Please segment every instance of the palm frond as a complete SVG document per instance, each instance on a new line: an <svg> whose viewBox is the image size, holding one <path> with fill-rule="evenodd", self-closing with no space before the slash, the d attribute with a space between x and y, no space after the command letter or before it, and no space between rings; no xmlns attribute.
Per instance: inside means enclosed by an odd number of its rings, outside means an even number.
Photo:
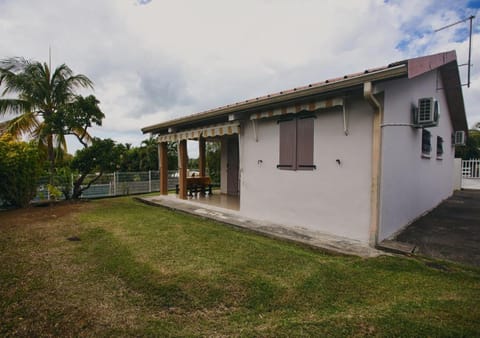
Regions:
<svg viewBox="0 0 480 338"><path fill-rule="evenodd" d="M7 132L8 122L9 121L4 121L0 122L0 135L2 135L6 133Z"/></svg>
<svg viewBox="0 0 480 338"><path fill-rule="evenodd" d="M4 62L12 61L7 68L0 68L0 81L4 88L2 95L15 94L20 98L39 106L43 105L45 93L42 93L43 88L48 88L48 78L45 84L45 73L42 66L39 62L32 62L21 59L14 59L10 59Z"/></svg>
<svg viewBox="0 0 480 338"><path fill-rule="evenodd" d="M55 147L57 150L57 158L62 158L61 153L67 152L67 145L65 135L61 134L54 135L54 139Z"/></svg>
<svg viewBox="0 0 480 338"><path fill-rule="evenodd" d="M93 89L93 82L86 76L82 74L76 74L78 75L71 76L67 79L67 83L71 86L76 88L79 87L88 88Z"/></svg>
<svg viewBox="0 0 480 338"><path fill-rule="evenodd" d="M4 96L8 94L12 94L21 92L23 87L22 83L21 78L19 78L15 72L11 71L11 68L0 68L0 84L4 87L3 89L2 96Z"/></svg>
<svg viewBox="0 0 480 338"><path fill-rule="evenodd" d="M45 125L44 121L39 121L37 118L37 124L35 128L32 132L32 138L36 139L40 142L42 142L46 144L46 141L44 140L44 136L42 132L45 128Z"/></svg>
<svg viewBox="0 0 480 338"><path fill-rule="evenodd" d="M94 138L88 133L86 129L78 127L74 127L72 131L73 135L75 135L81 143L85 146L86 146L93 143L92 142Z"/></svg>
<svg viewBox="0 0 480 338"><path fill-rule="evenodd" d="M12 58L8 58L0 60L0 69L4 70L8 70L12 72L18 72L22 70L29 64L31 64L31 61L25 58L21 57L10 57Z"/></svg>
<svg viewBox="0 0 480 338"><path fill-rule="evenodd" d="M11 115L9 114L14 115L23 114L24 112L28 112L32 111L32 108L31 103L25 100L19 99L14 99L6 98L4 99L0 99L0 116Z"/></svg>
<svg viewBox="0 0 480 338"><path fill-rule="evenodd" d="M62 66L57 67L52 75L50 83L51 91L51 98L53 103L58 106L66 104L76 99L75 90L82 87L85 88L93 88L93 83L89 78L82 74L74 75L72 71L69 67L64 64L60 65Z"/></svg>
<svg viewBox="0 0 480 338"><path fill-rule="evenodd" d="M19 138L25 134L31 136L38 127L38 121L33 113L26 113L28 114L23 114L7 121L6 122L5 132L7 132L13 136Z"/></svg>

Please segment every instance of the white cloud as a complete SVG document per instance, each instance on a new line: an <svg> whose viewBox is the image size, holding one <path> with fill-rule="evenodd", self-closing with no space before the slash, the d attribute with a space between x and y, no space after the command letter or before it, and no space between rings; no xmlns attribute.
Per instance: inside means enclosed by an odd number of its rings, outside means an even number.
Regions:
<svg viewBox="0 0 480 338"><path fill-rule="evenodd" d="M141 134L140 128L150 124L273 92L383 65L406 58L434 52L456 49L461 62L466 62L468 55L468 41L458 42L459 29L467 27L460 25L435 34L433 30L476 13L467 9L467 1L409 0L324 1L304 0L247 0L236 2L213 0L146 1L142 0L50 0L47 7L43 1L8 0L0 2L1 57L23 56L42 61L48 60L48 46L52 46L54 66L65 62L76 72L88 75L95 82L95 93L106 115L103 127L94 129L95 135L136 144L148 136ZM480 72L474 67L472 71L472 87L463 91L470 125L480 120ZM480 64L480 52L476 44L479 34L476 30L473 47L473 64Z"/></svg>

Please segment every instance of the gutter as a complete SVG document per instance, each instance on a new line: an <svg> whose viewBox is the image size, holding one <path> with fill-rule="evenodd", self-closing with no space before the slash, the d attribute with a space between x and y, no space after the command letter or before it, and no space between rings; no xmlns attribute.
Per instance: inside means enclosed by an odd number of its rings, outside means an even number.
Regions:
<svg viewBox="0 0 480 338"><path fill-rule="evenodd" d="M370 217L369 242L371 247L375 247L378 242L378 237L380 218L380 195L381 173L381 135L382 137L381 125L383 118L383 104L373 95L373 87L371 82L364 82L364 99L372 106L374 114L373 116L372 135L372 161L370 206Z"/></svg>

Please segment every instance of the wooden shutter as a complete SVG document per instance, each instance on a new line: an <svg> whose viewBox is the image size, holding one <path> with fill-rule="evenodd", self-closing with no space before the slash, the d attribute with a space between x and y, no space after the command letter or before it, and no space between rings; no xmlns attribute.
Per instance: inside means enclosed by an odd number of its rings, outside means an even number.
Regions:
<svg viewBox="0 0 480 338"><path fill-rule="evenodd" d="M297 136L296 127L297 121L294 119L291 120L282 120L278 122L279 124L280 143L279 152L279 163L276 168L287 170L296 170L296 144Z"/></svg>
<svg viewBox="0 0 480 338"><path fill-rule="evenodd" d="M440 157L442 156L444 151L443 148L443 138L439 136L437 136L437 150L436 152L438 157Z"/></svg>
<svg viewBox="0 0 480 338"><path fill-rule="evenodd" d="M314 117L305 117L297 120L297 170L312 170L316 168L314 164L313 158L314 142Z"/></svg>
<svg viewBox="0 0 480 338"><path fill-rule="evenodd" d="M422 153L426 155L429 155L431 152L431 133L428 131L424 129L422 129Z"/></svg>

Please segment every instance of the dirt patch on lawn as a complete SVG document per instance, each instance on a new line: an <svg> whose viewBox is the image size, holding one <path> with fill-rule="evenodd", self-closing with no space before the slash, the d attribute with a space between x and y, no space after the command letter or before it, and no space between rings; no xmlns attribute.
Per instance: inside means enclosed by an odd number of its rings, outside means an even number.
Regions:
<svg viewBox="0 0 480 338"><path fill-rule="evenodd" d="M26 208L6 210L0 211L0 227L16 227L29 226L48 223L63 217L74 214L92 207L92 205L87 201L63 201L59 202L53 202L45 204L32 205Z"/></svg>
<svg viewBox="0 0 480 338"><path fill-rule="evenodd" d="M90 225L82 221L81 215L87 211L97 208L99 204L82 201L64 201L47 205L4 211L0 213L0 336L82 336L85 331L91 336L115 336L117 332L132 332L136 326L137 309L118 294L126 292L121 283L108 276L97 275L87 256L80 249L83 230ZM112 290L111 285L116 285Z"/></svg>

